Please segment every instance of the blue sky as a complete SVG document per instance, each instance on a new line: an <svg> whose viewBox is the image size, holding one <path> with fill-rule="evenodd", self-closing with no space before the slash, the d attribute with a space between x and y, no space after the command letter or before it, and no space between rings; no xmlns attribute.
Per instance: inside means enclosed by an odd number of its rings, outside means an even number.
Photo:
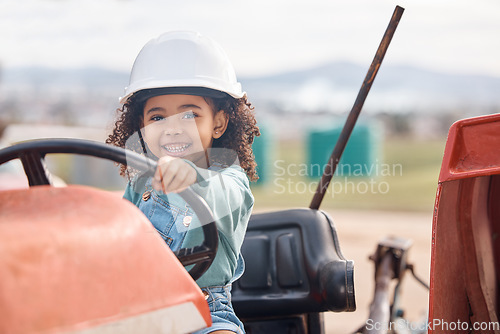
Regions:
<svg viewBox="0 0 500 334"><path fill-rule="evenodd" d="M250 1L232 0L187 0L183 1L155 0L0 0L0 66L5 67L40 65L62 68L66 67L99 66L111 69L128 71L141 47L152 37L169 30L196 30L217 40L224 48L232 60L238 74L242 76L255 76L311 67L333 60L347 60L369 66L396 5L402 5L406 10L383 63L412 65L445 72L486 74L500 77L500 2L496 0L416 0L412 1L370 0L337 1L325 0L254 0Z"/></svg>

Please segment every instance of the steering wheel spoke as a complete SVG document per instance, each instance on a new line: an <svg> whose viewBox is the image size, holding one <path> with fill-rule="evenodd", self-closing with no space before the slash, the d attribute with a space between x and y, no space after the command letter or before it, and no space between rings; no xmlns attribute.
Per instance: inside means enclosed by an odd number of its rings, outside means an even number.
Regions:
<svg viewBox="0 0 500 334"><path fill-rule="evenodd" d="M181 263L185 266L191 265L201 261L205 261L209 260L211 255L212 255L212 251L208 249L209 248L203 245L202 246L198 246L191 248L183 248L173 253L178 257L178 258Z"/></svg>
<svg viewBox="0 0 500 334"><path fill-rule="evenodd" d="M33 151L25 151L19 154L19 158L21 161L24 169L27 176L28 180L30 186L45 185L50 185L50 173L46 167L45 160L45 154L37 151L31 150Z"/></svg>

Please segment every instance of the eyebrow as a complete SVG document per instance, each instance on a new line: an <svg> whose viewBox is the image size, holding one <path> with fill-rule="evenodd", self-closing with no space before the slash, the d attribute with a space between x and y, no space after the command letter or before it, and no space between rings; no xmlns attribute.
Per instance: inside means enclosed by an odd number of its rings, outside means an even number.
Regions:
<svg viewBox="0 0 500 334"><path fill-rule="evenodd" d="M179 109L184 109L193 108L200 109L202 108L194 104L185 104L187 105L183 105L178 108Z"/></svg>
<svg viewBox="0 0 500 334"><path fill-rule="evenodd" d="M200 109L202 108L194 104L186 104L178 107L178 110L189 109L193 108L202 110ZM165 109L161 107L154 107L150 109L145 113L148 114L149 114L153 112L160 111L165 111Z"/></svg>
<svg viewBox="0 0 500 334"><path fill-rule="evenodd" d="M146 115L153 112L159 111L163 111L166 109L159 107L154 107L150 109L146 112Z"/></svg>

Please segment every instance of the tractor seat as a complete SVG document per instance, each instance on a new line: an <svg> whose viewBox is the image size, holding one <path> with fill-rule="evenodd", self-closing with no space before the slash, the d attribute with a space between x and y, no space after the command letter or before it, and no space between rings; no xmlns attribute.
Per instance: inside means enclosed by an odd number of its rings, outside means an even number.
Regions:
<svg viewBox="0 0 500 334"><path fill-rule="evenodd" d="M233 284L232 301L237 315L246 321L263 317L280 317L292 315L330 311L338 312L355 310L355 302L353 272L353 261L346 260L342 255L335 228L332 220L325 212L309 209L294 209L282 211L254 214L250 219L245 240L242 246L242 253L245 260L246 268L244 275Z"/></svg>

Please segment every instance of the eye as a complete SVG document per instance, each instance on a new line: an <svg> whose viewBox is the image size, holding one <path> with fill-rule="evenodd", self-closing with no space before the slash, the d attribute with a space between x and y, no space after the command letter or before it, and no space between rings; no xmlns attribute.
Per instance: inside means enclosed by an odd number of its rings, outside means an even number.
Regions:
<svg viewBox="0 0 500 334"><path fill-rule="evenodd" d="M150 120L153 121L160 121L164 119L164 117L159 115L152 115L154 116L150 117Z"/></svg>
<svg viewBox="0 0 500 334"><path fill-rule="evenodd" d="M183 113L182 118L183 119L193 119L199 116L194 112L192 111L187 111Z"/></svg>

